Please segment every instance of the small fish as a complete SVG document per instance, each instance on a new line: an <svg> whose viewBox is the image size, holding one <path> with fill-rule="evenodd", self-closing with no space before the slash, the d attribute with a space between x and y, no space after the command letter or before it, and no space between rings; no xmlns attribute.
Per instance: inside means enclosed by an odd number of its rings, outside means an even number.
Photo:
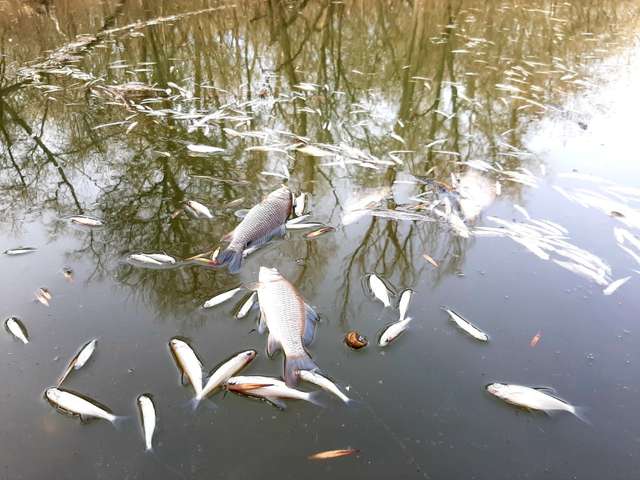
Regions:
<svg viewBox="0 0 640 480"><path fill-rule="evenodd" d="M281 399L289 399L304 400L320 406L318 398L321 392L306 392L295 389L288 386L281 380L272 377L252 376L237 376L230 379L225 383L227 390L253 397L265 399L280 409L284 409L287 407Z"/></svg>
<svg viewBox="0 0 640 480"><path fill-rule="evenodd" d="M399 302L398 303L398 307L400 314L399 320L401 321L404 320L407 312L410 301L414 292L410 289L404 289L400 294Z"/></svg>
<svg viewBox="0 0 640 480"><path fill-rule="evenodd" d="M306 145L297 149L297 151L310 156L317 157L334 156L334 153L320 148L313 145Z"/></svg>
<svg viewBox="0 0 640 480"><path fill-rule="evenodd" d="M34 247L19 247L17 248L9 249L4 251L3 253L10 256L14 256L32 253L38 250Z"/></svg>
<svg viewBox="0 0 640 480"><path fill-rule="evenodd" d="M363 336L356 331L354 330L348 332L345 336L345 343L350 347L356 350L366 347L368 344L367 338Z"/></svg>
<svg viewBox="0 0 640 480"><path fill-rule="evenodd" d="M195 406L202 400L211 394L216 388L223 386L224 383L244 368L256 358L257 354L256 350L247 350L233 355L232 357L222 363L211 375L202 390L200 394L196 395L194 400Z"/></svg>
<svg viewBox="0 0 640 480"><path fill-rule="evenodd" d="M187 145L187 149L191 152L201 154L214 154L221 153L225 151L225 149L218 147L208 145L198 144L191 144Z"/></svg>
<svg viewBox="0 0 640 480"><path fill-rule="evenodd" d="M54 387L46 389L45 397L49 402L57 408L62 410L66 413L79 416L83 422L91 418L97 418L106 420L114 424L121 418L109 412L106 408L99 405L94 401L72 392Z"/></svg>
<svg viewBox="0 0 640 480"><path fill-rule="evenodd" d="M430 256L426 254L423 254L423 258L432 265L437 268L439 267L438 263Z"/></svg>
<svg viewBox="0 0 640 480"><path fill-rule="evenodd" d="M16 317L8 317L5 322L5 327L9 333L10 333L16 338L21 341L25 344L29 343L27 330L21 320Z"/></svg>
<svg viewBox="0 0 640 480"><path fill-rule="evenodd" d="M172 264L172 265L176 263L176 259L175 258L164 253L155 253L151 254L143 254L150 258L164 264Z"/></svg>
<svg viewBox="0 0 640 480"><path fill-rule="evenodd" d="M300 379L307 382L312 383L318 386L324 390L331 393L337 397L347 405L353 401L343 393L340 390L333 382L326 377L315 372L301 370L299 373Z"/></svg>
<svg viewBox="0 0 640 480"><path fill-rule="evenodd" d="M359 449L348 448L348 449L329 450L327 451L319 452L315 454L309 456L308 459L313 460L323 460L343 457L359 453Z"/></svg>
<svg viewBox="0 0 640 480"><path fill-rule="evenodd" d="M627 281L632 277L628 276L627 277L621 278L612 282L603 290L603 294L607 296L612 294L619 288L627 282Z"/></svg>
<svg viewBox="0 0 640 480"><path fill-rule="evenodd" d="M92 356L96 348L98 339L93 339L83 345L76 355L71 359L67 367L58 382L58 387L62 384L72 370L78 370L83 367Z"/></svg>
<svg viewBox="0 0 640 480"><path fill-rule="evenodd" d="M236 207L240 205L245 201L244 197L240 197L229 202L224 205L225 208L232 208Z"/></svg>
<svg viewBox="0 0 640 480"><path fill-rule="evenodd" d="M157 417L155 407L151 395L145 393L137 397L137 402L139 410L141 424L145 442L145 451L152 451L153 449L152 441L156 426Z"/></svg>
<svg viewBox="0 0 640 480"><path fill-rule="evenodd" d="M184 341L178 338L172 338L169 343L171 351L182 375L182 376L186 375L193 388L197 396L201 395L202 389L202 382L203 378L202 371L202 364L193 349Z"/></svg>
<svg viewBox="0 0 640 480"><path fill-rule="evenodd" d="M520 385L499 383L493 383L486 386L486 390L491 394L510 404L532 410L538 410L547 412L552 411L566 411L575 415L581 419L578 408L562 400L539 389Z"/></svg>
<svg viewBox="0 0 640 480"><path fill-rule="evenodd" d="M472 324L461 316L452 310L445 307L442 308L449 314L451 320L462 330L474 338L480 341L487 342L489 339L488 335L477 327Z"/></svg>
<svg viewBox="0 0 640 480"><path fill-rule="evenodd" d="M158 261L151 257L146 254L138 253L140 254L133 254L129 255L128 260L131 262L149 265L158 266L162 265L162 262Z"/></svg>
<svg viewBox="0 0 640 480"><path fill-rule="evenodd" d="M241 319L245 317L249 312L252 308L257 298L257 292L252 292L247 299L243 302L235 316L236 319Z"/></svg>
<svg viewBox="0 0 640 480"><path fill-rule="evenodd" d="M232 298L237 293L242 290L242 287L238 287L231 290L224 292L213 297L207 301L203 304L203 308L208 309L206 308L211 308L220 304Z"/></svg>
<svg viewBox="0 0 640 480"><path fill-rule="evenodd" d="M316 230L315 230L304 235L304 239L305 238L309 240L314 239L318 237L327 233L332 232L336 230L334 227L330 226L326 226ZM296 224L299 225L301 224Z"/></svg>
<svg viewBox="0 0 640 480"><path fill-rule="evenodd" d="M389 307L391 304L389 296L389 292L387 287L383 281L374 273L369 275L369 285L374 295L383 303L385 307Z"/></svg>
<svg viewBox="0 0 640 480"><path fill-rule="evenodd" d="M210 219L214 218L210 210L206 206L199 202L192 200L188 200L185 205L195 213L197 217L202 217Z"/></svg>
<svg viewBox="0 0 640 480"><path fill-rule="evenodd" d="M37 301L46 306L49 307L50 305L49 303L52 298L52 296L49 290L45 288L41 288L36 291L35 297Z"/></svg>
<svg viewBox="0 0 640 480"><path fill-rule="evenodd" d="M295 199L294 204L294 210L297 217L299 217L303 215L307 205L307 199L308 195L303 192Z"/></svg>
<svg viewBox="0 0 640 480"><path fill-rule="evenodd" d="M63 267L62 272L65 279L66 280L69 282L73 282L74 274L73 270L69 267Z"/></svg>
<svg viewBox="0 0 640 480"><path fill-rule="evenodd" d="M293 223L287 222L286 227L287 230L299 230L304 229L324 227L324 224L318 223L307 223L303 222ZM310 233L314 233L314 237L318 236L321 234L316 234L315 235L315 231ZM334 227L330 227L328 228L332 228Z"/></svg>
<svg viewBox="0 0 640 480"><path fill-rule="evenodd" d="M87 227L98 227L103 226L103 222L99 219L93 217L82 215L78 215L69 217L70 222L79 225Z"/></svg>
<svg viewBox="0 0 640 480"><path fill-rule="evenodd" d="M541 338L541 331L538 331L532 338L530 342L530 347L535 347L539 342Z"/></svg>
<svg viewBox="0 0 640 480"><path fill-rule="evenodd" d="M404 319L391 324L384 329L381 333L379 338L378 343L380 347L384 347L388 345L405 331L408 327L412 319L410 316Z"/></svg>

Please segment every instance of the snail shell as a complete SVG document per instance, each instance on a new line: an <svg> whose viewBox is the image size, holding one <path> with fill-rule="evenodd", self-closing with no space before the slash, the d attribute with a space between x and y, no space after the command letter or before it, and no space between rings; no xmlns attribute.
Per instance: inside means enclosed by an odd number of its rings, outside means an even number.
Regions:
<svg viewBox="0 0 640 480"><path fill-rule="evenodd" d="M356 331L349 331L345 337L345 343L350 347L354 349L360 349L367 346L368 342L367 338L363 336Z"/></svg>

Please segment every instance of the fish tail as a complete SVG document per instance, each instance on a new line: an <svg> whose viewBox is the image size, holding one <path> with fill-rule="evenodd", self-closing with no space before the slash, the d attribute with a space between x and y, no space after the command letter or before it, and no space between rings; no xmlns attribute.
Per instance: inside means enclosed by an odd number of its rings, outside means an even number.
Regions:
<svg viewBox="0 0 640 480"><path fill-rule="evenodd" d="M128 421L130 417L128 416L114 416L111 422L116 429L117 430L121 430L124 424Z"/></svg>
<svg viewBox="0 0 640 480"><path fill-rule="evenodd" d="M242 261L242 250L238 251L232 248L228 248L217 255L216 261L217 265L223 266L224 265L228 265L228 269L230 273L237 273L240 269Z"/></svg>
<svg viewBox="0 0 640 480"><path fill-rule="evenodd" d="M323 408L327 408L327 403L326 403L324 394L320 391L317 391L309 393L308 397L308 401L313 404L319 407Z"/></svg>
<svg viewBox="0 0 640 480"><path fill-rule="evenodd" d="M592 424L590 420L585 415L588 409L585 407L578 407L574 406L570 412L580 420L590 426L592 426Z"/></svg>
<svg viewBox="0 0 640 480"><path fill-rule="evenodd" d="M284 365L284 377L285 381L288 386L293 386L297 385L299 378L299 371L303 370L310 371L318 371L319 368L307 353L295 356L285 356Z"/></svg>

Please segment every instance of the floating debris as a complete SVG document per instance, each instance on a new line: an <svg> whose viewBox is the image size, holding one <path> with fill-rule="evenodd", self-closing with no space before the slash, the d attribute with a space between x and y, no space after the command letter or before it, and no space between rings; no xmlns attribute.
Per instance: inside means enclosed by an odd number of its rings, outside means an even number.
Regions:
<svg viewBox="0 0 640 480"><path fill-rule="evenodd" d="M211 308L225 302L230 299L243 289L242 287L238 287L231 290L224 292L213 297L207 301L203 304L203 308L208 309L206 308Z"/></svg>
<svg viewBox="0 0 640 480"><path fill-rule="evenodd" d="M345 343L350 347L357 350L365 347L369 344L367 338L363 336L356 331L354 330L348 332L345 336Z"/></svg>
<svg viewBox="0 0 640 480"><path fill-rule="evenodd" d="M30 253L37 251L37 248L33 247L19 247L17 248L9 249L4 251L3 253L7 255L12 256L22 255Z"/></svg>
<svg viewBox="0 0 640 480"><path fill-rule="evenodd" d="M530 347L533 348L538 344L541 338L541 333L539 330L532 338L530 342Z"/></svg>
<svg viewBox="0 0 640 480"><path fill-rule="evenodd" d="M153 437L156 427L157 415L151 394L141 394L137 399L137 403L139 410L141 425L142 430L145 442L145 451L153 451Z"/></svg>
<svg viewBox="0 0 640 480"><path fill-rule="evenodd" d="M348 456L359 453L361 451L358 449L350 448L346 449L331 450L320 452L309 456L308 459L313 460L324 460L338 458Z"/></svg>
<svg viewBox="0 0 640 480"><path fill-rule="evenodd" d="M442 308L448 313L451 320L463 331L474 338L480 341L486 342L489 340L489 336L484 332L457 313L450 309L445 307Z"/></svg>
<svg viewBox="0 0 640 480"><path fill-rule="evenodd" d="M10 317L5 320L5 327L9 333L11 333L15 338L19 340L25 344L29 343L27 330L21 320L16 317Z"/></svg>
<svg viewBox="0 0 640 480"><path fill-rule="evenodd" d="M317 230L315 230L304 235L304 238L308 240L314 239L319 237L327 233L334 232L336 229L333 227L329 226L325 226ZM296 224L299 226L302 224Z"/></svg>
<svg viewBox="0 0 640 480"><path fill-rule="evenodd" d="M438 263L430 256L426 254L423 254L423 258L432 265L437 268L439 267Z"/></svg>

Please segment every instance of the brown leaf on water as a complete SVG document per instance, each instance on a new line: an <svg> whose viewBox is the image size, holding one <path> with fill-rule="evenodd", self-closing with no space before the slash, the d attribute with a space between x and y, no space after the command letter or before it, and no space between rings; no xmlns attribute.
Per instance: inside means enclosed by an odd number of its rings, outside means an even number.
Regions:
<svg viewBox="0 0 640 480"><path fill-rule="evenodd" d="M423 258L432 265L437 268L439 266L437 262L430 256L426 254L423 254Z"/></svg>
<svg viewBox="0 0 640 480"><path fill-rule="evenodd" d="M343 457L355 454L359 452L359 449L348 448L348 449L329 450L327 451L319 452L315 454L309 456L308 459L313 460L323 460Z"/></svg>

